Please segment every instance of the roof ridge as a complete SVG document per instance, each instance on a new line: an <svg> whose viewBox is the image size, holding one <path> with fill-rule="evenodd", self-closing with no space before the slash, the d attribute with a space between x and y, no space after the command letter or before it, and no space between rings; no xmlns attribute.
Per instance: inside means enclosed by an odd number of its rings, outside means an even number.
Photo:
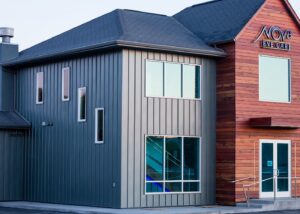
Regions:
<svg viewBox="0 0 300 214"><path fill-rule="evenodd" d="M202 5L210 4L215 3L220 1L224 1L222 0L208 0L205 2L200 3L190 6L191 7L196 7Z"/></svg>
<svg viewBox="0 0 300 214"><path fill-rule="evenodd" d="M137 10L129 9L123 9L123 11L133 12L146 14L153 15L164 16L169 17L167 15L158 13L150 12L141 11Z"/></svg>
<svg viewBox="0 0 300 214"><path fill-rule="evenodd" d="M125 10L121 9L116 9L116 10L118 17L119 23L120 27L119 25L121 32L121 34L119 39L123 39L124 38L126 33L125 24L123 16L123 11Z"/></svg>

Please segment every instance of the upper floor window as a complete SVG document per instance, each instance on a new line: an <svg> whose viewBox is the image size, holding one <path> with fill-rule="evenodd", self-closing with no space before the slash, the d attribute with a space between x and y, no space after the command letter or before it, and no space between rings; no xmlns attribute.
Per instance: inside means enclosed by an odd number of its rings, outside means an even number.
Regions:
<svg viewBox="0 0 300 214"><path fill-rule="evenodd" d="M70 71L69 67L67 67L62 69L62 101L69 101L70 85Z"/></svg>
<svg viewBox="0 0 300 214"><path fill-rule="evenodd" d="M78 120L79 122L83 122L86 121L86 88L84 87L78 89Z"/></svg>
<svg viewBox="0 0 300 214"><path fill-rule="evenodd" d="M259 101L278 102L287 103L291 102L291 72L290 59L267 56L260 56L259 59Z"/></svg>
<svg viewBox="0 0 300 214"><path fill-rule="evenodd" d="M96 109L95 110L95 143L103 143L104 141L104 109L102 108L98 108Z"/></svg>
<svg viewBox="0 0 300 214"><path fill-rule="evenodd" d="M200 87L201 81L200 66L194 65L189 65L177 63L173 63L153 61L146 61L146 96L151 97L181 98L186 99L199 99L202 97L200 95L201 91Z"/></svg>
<svg viewBox="0 0 300 214"><path fill-rule="evenodd" d="M36 103L38 104L42 104L44 99L44 94L43 89L44 83L43 72L38 72L36 75Z"/></svg>

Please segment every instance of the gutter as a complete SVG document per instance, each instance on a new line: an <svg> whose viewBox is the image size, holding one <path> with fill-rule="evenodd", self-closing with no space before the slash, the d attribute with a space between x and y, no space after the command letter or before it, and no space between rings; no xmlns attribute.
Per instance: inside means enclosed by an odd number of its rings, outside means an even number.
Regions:
<svg viewBox="0 0 300 214"><path fill-rule="evenodd" d="M219 49L205 50L188 48L184 48L172 46L162 45L155 45L143 43L126 41L122 40L115 40L117 41L112 41L100 44L101 45L96 45L83 47L67 51L45 55L43 55L27 59L21 60L13 60L1 63L0 66L8 67L13 66L18 66L24 64L36 62L46 60L50 58L59 58L77 54L90 52L94 51L110 49L115 48L134 48L146 50L164 51L185 54L199 55L203 55L213 57L225 57L227 54L223 50Z"/></svg>

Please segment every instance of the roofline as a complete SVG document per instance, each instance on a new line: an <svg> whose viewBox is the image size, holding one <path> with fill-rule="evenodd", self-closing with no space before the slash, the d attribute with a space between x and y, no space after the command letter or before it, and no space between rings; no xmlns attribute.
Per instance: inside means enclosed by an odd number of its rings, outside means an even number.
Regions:
<svg viewBox="0 0 300 214"><path fill-rule="evenodd" d="M211 50L206 50L187 48L178 47L172 46L160 45L156 45L144 43L126 41L122 40L115 40L117 41L112 41L96 45L84 47L79 48L68 51L50 54L27 59L23 60L13 60L1 63L0 65L5 67L9 67L23 65L29 63L46 60L54 57L59 58L82 53L87 53L93 51L103 50L115 48L134 48L150 50L163 51L179 53L186 54L199 55L203 55L213 57L225 57L226 53L220 49Z"/></svg>
<svg viewBox="0 0 300 214"><path fill-rule="evenodd" d="M284 0L283 3L284 1L285 5L290 12L297 23L298 25L299 28L300 26L300 19L299 17L295 11L293 7L288 0Z"/></svg>

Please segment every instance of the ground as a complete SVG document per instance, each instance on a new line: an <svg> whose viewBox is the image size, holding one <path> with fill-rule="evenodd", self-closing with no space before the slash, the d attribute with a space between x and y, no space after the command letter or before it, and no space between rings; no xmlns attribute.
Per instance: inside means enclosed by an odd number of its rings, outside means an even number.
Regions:
<svg viewBox="0 0 300 214"><path fill-rule="evenodd" d="M291 211L278 211L274 212L276 211L264 212L258 212L255 214L299 214L300 212L300 210L295 210Z"/></svg>
<svg viewBox="0 0 300 214"><path fill-rule="evenodd" d="M4 208L0 207L0 214L63 214L65 213L56 212L40 211L29 210L21 209Z"/></svg>

